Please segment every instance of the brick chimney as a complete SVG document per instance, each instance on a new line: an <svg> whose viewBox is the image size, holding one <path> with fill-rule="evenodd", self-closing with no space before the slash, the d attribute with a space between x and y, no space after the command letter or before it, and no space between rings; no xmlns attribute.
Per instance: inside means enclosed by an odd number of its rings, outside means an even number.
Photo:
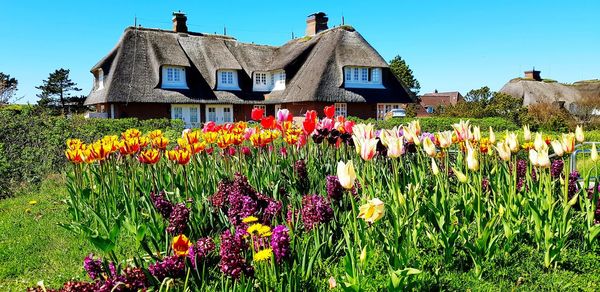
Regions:
<svg viewBox="0 0 600 292"><path fill-rule="evenodd" d="M320 32L328 29L328 19L327 15L323 12L319 12L309 15L306 21L307 24L306 29L306 36L313 36Z"/></svg>
<svg viewBox="0 0 600 292"><path fill-rule="evenodd" d="M534 67L533 70L529 71L525 71L524 73L525 75L525 79L531 79L537 81L541 81L542 79L540 76L541 71L536 71Z"/></svg>
<svg viewBox="0 0 600 292"><path fill-rule="evenodd" d="M186 24L187 18L185 14L180 11L178 12L173 12L173 19L172 17L173 25L173 31L178 32L187 33L188 29Z"/></svg>

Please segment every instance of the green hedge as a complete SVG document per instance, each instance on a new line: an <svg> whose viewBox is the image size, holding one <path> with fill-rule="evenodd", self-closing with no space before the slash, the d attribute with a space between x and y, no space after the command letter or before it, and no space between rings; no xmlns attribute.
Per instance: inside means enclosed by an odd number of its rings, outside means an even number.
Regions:
<svg viewBox="0 0 600 292"><path fill-rule="evenodd" d="M37 182L50 172L61 172L65 166L66 160L64 153L65 147L65 141L69 138L80 138L86 142L90 142L103 136L113 134L117 135L129 128L137 128L143 131L158 129L166 130L167 136L174 138L180 134L183 127L182 121L172 121L167 119L145 120L140 120L133 118L113 120L107 119L86 119L81 116L65 117L53 116L38 112L30 108L6 108L0 109L0 145L0 162L4 161L0 170L0 184L12 184L22 182Z"/></svg>
<svg viewBox="0 0 600 292"><path fill-rule="evenodd" d="M411 122L412 120L419 119L422 130L428 132L432 132L448 130L452 129L452 124L457 123L461 120L469 120L472 125L478 126L483 130L487 130L490 126L493 127L494 131L515 130L519 128L515 123L505 118L495 117L475 119L463 118L437 117L411 118L393 118L386 120L380 120L370 119L364 120L353 117L348 118L356 122L369 123L373 124L378 128L387 129Z"/></svg>

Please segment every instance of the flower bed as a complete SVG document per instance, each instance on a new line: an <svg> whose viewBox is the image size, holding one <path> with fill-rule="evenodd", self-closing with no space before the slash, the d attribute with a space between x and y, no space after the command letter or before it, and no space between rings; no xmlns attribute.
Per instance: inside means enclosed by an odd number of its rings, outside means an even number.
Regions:
<svg viewBox="0 0 600 292"><path fill-rule="evenodd" d="M103 259L90 255L84 262L91 281L66 283L65 287L76 285L91 290L136 290L150 287L207 290L319 290L328 286L353 290L364 288L369 279L382 279L373 289L401 290L420 287L422 275L437 272L419 260L430 254L438 255L442 260L436 270L468 269L478 278L486 273L486 265L500 254L509 253L520 245L530 245L543 255L539 264L550 269L562 261L562 253L568 245L579 245L588 250L598 249L598 187L584 188L595 185L597 153L593 146L590 159L595 164L585 173L568 173L569 155L575 150L575 143L585 141L582 128L553 140L531 132L495 134L490 127L484 139L479 128L463 121L449 126L452 130L433 133L423 132L417 120L393 129L377 130L370 125L353 123L335 115L333 107L325 107L325 116L319 120L315 111L307 111L303 125L295 125L287 110L280 110L276 117L265 117L259 109L252 115L261 125L251 126L243 122L221 125L209 123L201 129L185 130L177 141L171 141L159 130L146 133L133 129L86 144L76 139L67 141L66 155L73 165L69 178L69 203L72 220L64 226L84 236L104 252ZM113 251L124 235L135 238L140 252L132 259L118 259ZM458 254L468 254L468 262L458 261Z"/></svg>

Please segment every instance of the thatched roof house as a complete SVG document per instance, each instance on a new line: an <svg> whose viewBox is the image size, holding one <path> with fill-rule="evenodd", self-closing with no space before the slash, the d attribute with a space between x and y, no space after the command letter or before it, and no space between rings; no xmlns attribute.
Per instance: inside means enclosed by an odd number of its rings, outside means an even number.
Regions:
<svg viewBox="0 0 600 292"><path fill-rule="evenodd" d="M390 71L387 63L365 39L351 27L345 26L327 29L327 16L323 13L311 14L307 20L307 36L294 39L279 47L242 43L229 36L189 32L186 25L186 16L181 13L174 13L174 31L134 27L128 27L114 49L91 69L96 81L85 105L95 105L99 115L114 118L132 116L144 118L170 117L183 119L189 124L212 120L219 122L249 119L252 107L264 107L270 115L280 108L286 108L298 115L309 109L319 109L328 104L337 103L338 114L358 116L365 118L386 114L377 110L390 104L399 105L414 102L415 98Z"/></svg>
<svg viewBox="0 0 600 292"><path fill-rule="evenodd" d="M515 97L522 98L525 106L538 103L553 103L563 106L568 110L574 113L577 109L577 102L587 98L599 101L597 102L600 107L600 81L596 80L582 81L576 82L572 84L564 84L548 79L542 79L540 76L540 71L525 71L525 78L516 78L511 80L502 87L499 91ZM534 77L530 72L536 73Z"/></svg>

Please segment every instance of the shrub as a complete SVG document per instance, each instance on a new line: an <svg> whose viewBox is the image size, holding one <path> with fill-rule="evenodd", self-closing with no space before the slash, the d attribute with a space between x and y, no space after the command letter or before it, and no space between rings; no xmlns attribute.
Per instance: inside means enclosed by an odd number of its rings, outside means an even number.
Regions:
<svg viewBox="0 0 600 292"><path fill-rule="evenodd" d="M108 119L86 119L81 116L63 117L53 116L40 112L31 107L25 106L21 107L7 107L0 110L0 140L3 144L4 149L0 148L0 173L2 177L0 184L12 184L20 182L37 182L47 174L51 172L61 172L66 162L64 152L66 139L76 137L91 141L106 135L119 135L123 131L129 128L137 128L141 130L160 129L166 129L167 135L174 136L179 134L183 127L181 121L174 122L168 119L138 120L133 118L112 120ZM3 165L2 161L8 162Z"/></svg>
<svg viewBox="0 0 600 292"><path fill-rule="evenodd" d="M576 123L572 116L562 107L558 105L550 103L537 103L529 106L525 120L530 124L532 130L557 131L566 131L570 128L574 128L575 123Z"/></svg>

